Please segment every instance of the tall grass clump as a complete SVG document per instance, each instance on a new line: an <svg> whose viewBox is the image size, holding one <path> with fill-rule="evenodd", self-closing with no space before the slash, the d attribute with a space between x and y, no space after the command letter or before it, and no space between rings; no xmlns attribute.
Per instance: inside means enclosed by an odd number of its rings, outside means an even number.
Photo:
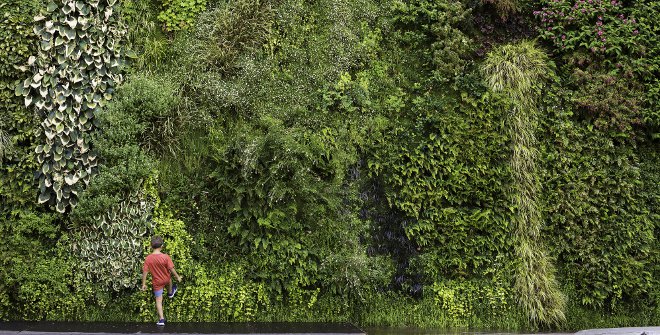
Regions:
<svg viewBox="0 0 660 335"><path fill-rule="evenodd" d="M546 252L540 236L543 219L538 203L540 186L537 169L538 153L535 131L538 114L536 103L539 93L539 88L546 76L552 70L547 55L536 47L532 41L523 41L518 43L497 47L489 53L483 66L483 72L487 85L493 92L501 93L511 102L511 109L507 116L507 127L512 143L512 152L510 163L513 180L511 196L517 211L513 218L513 231L514 247L517 260L514 288L521 306L529 315L530 321L536 325L560 325L564 320L565 299L555 277L555 268Z"/></svg>
<svg viewBox="0 0 660 335"><path fill-rule="evenodd" d="M0 163L1 163L4 157L11 149L12 145L11 140L7 132L1 129L0 130Z"/></svg>

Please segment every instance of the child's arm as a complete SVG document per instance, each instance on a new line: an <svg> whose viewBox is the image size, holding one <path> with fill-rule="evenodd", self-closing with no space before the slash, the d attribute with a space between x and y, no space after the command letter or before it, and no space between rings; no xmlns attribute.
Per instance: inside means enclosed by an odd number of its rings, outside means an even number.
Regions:
<svg viewBox="0 0 660 335"><path fill-rule="evenodd" d="M176 278L178 282L181 282L182 280L181 276L178 274L174 268L171 268L170 271Z"/></svg>
<svg viewBox="0 0 660 335"><path fill-rule="evenodd" d="M146 282L148 271L143 271L142 278L142 285L141 290L144 291L147 289Z"/></svg>

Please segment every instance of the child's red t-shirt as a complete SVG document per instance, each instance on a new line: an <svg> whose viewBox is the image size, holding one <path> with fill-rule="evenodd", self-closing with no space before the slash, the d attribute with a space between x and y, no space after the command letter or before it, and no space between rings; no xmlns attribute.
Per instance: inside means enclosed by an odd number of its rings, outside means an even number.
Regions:
<svg viewBox="0 0 660 335"><path fill-rule="evenodd" d="M153 290L156 291L161 289L170 282L170 269L174 268L174 265L170 257L166 254L149 254L146 258L144 262L143 268L143 272L150 272L153 278L152 281L153 286Z"/></svg>

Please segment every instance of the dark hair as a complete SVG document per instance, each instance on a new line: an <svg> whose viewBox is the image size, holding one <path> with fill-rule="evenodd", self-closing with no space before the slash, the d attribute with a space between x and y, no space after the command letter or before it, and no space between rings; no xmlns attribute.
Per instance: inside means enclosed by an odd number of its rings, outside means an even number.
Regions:
<svg viewBox="0 0 660 335"><path fill-rule="evenodd" d="M161 248L163 244L163 238L159 236L154 236L151 240L151 244L152 248L156 249L157 248Z"/></svg>

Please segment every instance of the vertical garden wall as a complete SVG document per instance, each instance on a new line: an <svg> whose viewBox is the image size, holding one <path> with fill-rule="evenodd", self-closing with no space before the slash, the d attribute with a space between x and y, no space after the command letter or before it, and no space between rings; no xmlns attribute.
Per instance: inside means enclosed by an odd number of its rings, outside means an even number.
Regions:
<svg viewBox="0 0 660 335"><path fill-rule="evenodd" d="M184 280L179 293L165 308L170 321L349 321L364 325L505 329L558 329L655 324L660 323L660 235L659 64L660 1L607 1L299 0L0 0L0 263L0 320L84 320L151 321L154 317L152 297L138 290L141 261L148 252L148 237L159 233Z"/></svg>

